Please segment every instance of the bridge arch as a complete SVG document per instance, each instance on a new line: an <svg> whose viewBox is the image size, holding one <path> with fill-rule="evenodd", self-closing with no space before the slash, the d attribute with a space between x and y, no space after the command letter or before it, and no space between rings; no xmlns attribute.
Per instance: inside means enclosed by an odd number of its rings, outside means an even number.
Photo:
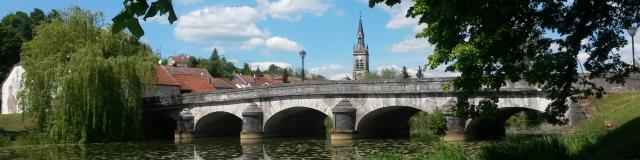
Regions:
<svg viewBox="0 0 640 160"><path fill-rule="evenodd" d="M242 129L242 118L232 113L221 111L217 111L215 112L209 113L199 118L195 126L195 132L196 136L200 137L219 136L239 136Z"/></svg>
<svg viewBox="0 0 640 160"><path fill-rule="evenodd" d="M495 139L504 137L506 133L506 121L512 116L523 111L527 112L540 113L544 113L544 110L540 110L541 107L530 107L499 107L495 116L491 118L477 118L469 120L466 125L465 130L466 137L470 139Z"/></svg>
<svg viewBox="0 0 640 160"><path fill-rule="evenodd" d="M297 106L298 107L290 107L279 111L269 116L265 123L263 128L265 137L280 137L303 136L319 136L317 137L325 136L325 126L324 128L325 119L329 117L326 113L314 108Z"/></svg>
<svg viewBox="0 0 640 160"><path fill-rule="evenodd" d="M376 109L365 114L359 121L356 126L357 131L359 136L364 138L369 137L405 137L409 136L409 120L412 116L421 111L430 112L421 109L417 107L409 106L388 106Z"/></svg>

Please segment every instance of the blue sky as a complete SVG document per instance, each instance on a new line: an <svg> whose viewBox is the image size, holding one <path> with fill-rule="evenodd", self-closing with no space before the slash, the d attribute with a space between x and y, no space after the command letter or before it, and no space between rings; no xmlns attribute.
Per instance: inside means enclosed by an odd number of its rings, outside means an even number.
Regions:
<svg viewBox="0 0 640 160"><path fill-rule="evenodd" d="M365 42L369 45L371 70L377 70L381 68L398 68L406 65L413 74L417 67L426 64L426 58L432 51L432 47L423 39L415 39L414 36L420 28L417 24L417 20L403 17L411 3L405 2L393 7L380 5L373 8L368 8L366 0L174 0L174 8L178 16L178 21L170 25L164 17L158 17L142 22L145 34L140 40L148 43L155 49L160 51L163 57L176 54L189 54L197 57L208 58L213 48L218 48L223 56L235 62L236 66L240 66L244 63L250 63L254 67L266 68L270 63L286 67L300 68L299 50L303 49L308 53L305 59L305 67L309 72L323 75L329 78L342 78L351 74L352 47L356 42L356 31L359 14L361 11L365 35ZM0 1L0 15L4 15L17 11L31 12L35 7L47 11L54 9L62 9L74 5L96 12L102 12L105 16L106 22L110 24L110 20L122 7L122 0L91 1L69 0L50 1L35 0L31 1ZM443 72L441 67L435 70L426 71L426 76L451 76L456 74ZM619 51L625 60L630 60L630 47L626 46ZM581 54L581 60L585 59L587 54Z"/></svg>

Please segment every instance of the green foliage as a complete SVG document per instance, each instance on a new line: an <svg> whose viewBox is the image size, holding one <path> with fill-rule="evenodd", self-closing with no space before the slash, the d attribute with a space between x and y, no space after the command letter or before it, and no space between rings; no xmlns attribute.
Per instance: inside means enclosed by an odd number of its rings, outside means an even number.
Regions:
<svg viewBox="0 0 640 160"><path fill-rule="evenodd" d="M17 132L20 131L34 131L37 129L35 123L29 119L25 119L22 114L1 114L0 117L0 126L0 130Z"/></svg>
<svg viewBox="0 0 640 160"><path fill-rule="evenodd" d="M309 80L327 80L327 78L321 75L315 74L310 74L310 76Z"/></svg>
<svg viewBox="0 0 640 160"><path fill-rule="evenodd" d="M198 67L208 68L207 69L213 77L221 77L229 79L231 79L236 75L233 73L236 73L237 69L233 63L234 62L227 61L225 57L221 57L217 49L218 48L214 48L210 57L207 61L202 60L198 63L202 64Z"/></svg>
<svg viewBox="0 0 640 160"><path fill-rule="evenodd" d="M152 84L154 79L156 57L135 38L125 34L115 34L102 29L97 25L102 19L101 14L87 11L75 7L62 12L62 18L36 27L36 35L33 40L25 43L22 54L22 58L26 72L23 77L24 89L19 96L27 117L35 120L39 128L45 131L47 139L58 142L99 142L134 139L140 137L142 112L142 89L144 83Z"/></svg>
<svg viewBox="0 0 640 160"><path fill-rule="evenodd" d="M564 123L563 115L567 109L566 101L570 98L574 100L588 96L602 96L604 90L590 81L594 78L604 78L611 83L622 83L629 74L631 67L620 59L620 54L611 52L619 49L628 43L623 34L640 14L640 1L623 1L613 0L591 1L511 1L507 2L486 0L465 1L416 0L407 12L407 17L419 17L419 25L428 24L415 37L428 39L429 43L434 45L434 53L428 57L428 64L431 70L441 65L448 65L446 71L460 72L461 76L454 80L454 89L460 91L455 112L460 116L473 118L491 112L496 107L498 90L509 82L525 81L532 85L539 85L552 101L547 110L547 120L552 123ZM401 3L401 0L369 0L369 7L382 3L390 6ZM480 90L485 91L483 104L472 104L468 101ZM577 65L584 65L585 72L591 73L586 78L578 77ZM589 56L585 62L578 62L578 53L585 53Z"/></svg>
<svg viewBox="0 0 640 160"><path fill-rule="evenodd" d="M481 159L504 159L525 160L529 159L533 160L544 159L571 159L569 154L561 139L557 136L545 136L543 137L509 137L508 139L483 147L482 150Z"/></svg>
<svg viewBox="0 0 640 160"><path fill-rule="evenodd" d="M2 18L0 25L0 58L0 79L5 79L13 65L20 61L21 44L26 41L33 39L33 27L49 19L55 18L57 16L51 15L48 19L44 14L42 10L35 8L33 12L30 13L30 16L23 12L11 13Z"/></svg>
<svg viewBox="0 0 640 160"><path fill-rule="evenodd" d="M244 63L242 69L240 70L240 74L245 75L251 75L251 71L252 72L249 64L248 63Z"/></svg>
<svg viewBox="0 0 640 160"><path fill-rule="evenodd" d="M422 79L423 77L424 79L423 70L421 67L422 66L419 66L416 74L416 78Z"/></svg>
<svg viewBox="0 0 640 160"><path fill-rule="evenodd" d="M331 118L330 117L326 117L324 121L325 134L328 136L330 136L330 135L333 130L333 123Z"/></svg>
<svg viewBox="0 0 640 160"><path fill-rule="evenodd" d="M428 125L429 130L431 130L434 135L442 136L446 133L447 127L447 123L446 119L444 115L440 110L436 109L434 109L434 110L430 116L428 117L429 127Z"/></svg>
<svg viewBox="0 0 640 160"><path fill-rule="evenodd" d="M49 136L45 133L29 133L31 134L17 136L13 142L12 145L16 146L27 145L33 145L48 144L52 144L57 142L49 138Z"/></svg>
<svg viewBox="0 0 640 160"><path fill-rule="evenodd" d="M410 133L412 138L426 140L433 140L438 139L445 134L447 128L447 124L446 119L443 113L439 109L434 109L432 113L420 112L411 117L409 121L410 127Z"/></svg>
<svg viewBox="0 0 640 160"><path fill-rule="evenodd" d="M159 14L160 16L168 13L168 20L171 24L177 20L177 17L173 9L172 0L157 0L149 5L147 0L123 0L124 9L111 20L114 22L111 29L113 33L118 33L127 28L131 33L137 37L140 37L144 35L144 31L143 30L139 23L138 18L141 17L146 21L147 18L153 17Z"/></svg>
<svg viewBox="0 0 640 160"><path fill-rule="evenodd" d="M396 70L389 68L385 68L380 71L380 74L376 74L375 72L368 72L363 76L363 80L383 80L394 79L398 79L402 78L402 74Z"/></svg>
<svg viewBox="0 0 640 160"><path fill-rule="evenodd" d="M455 144L441 143L437 143L437 145L433 152L426 157L416 158L419 159L440 160L464 160L470 157L470 155L465 154L465 152L461 146Z"/></svg>
<svg viewBox="0 0 640 160"><path fill-rule="evenodd" d="M200 60L198 58L191 56L188 61L187 64L188 67L198 67L200 63L199 64Z"/></svg>
<svg viewBox="0 0 640 160"><path fill-rule="evenodd" d="M490 144L483 147L481 157L485 159L503 159L507 158L512 159L631 159L640 157L640 146L640 137L636 136L640 131L640 107L636 107L640 100L640 93L636 92L630 93L618 93L610 94L600 99L591 99L592 103L595 107L597 112L596 116L588 120L572 133L565 135L555 135L539 137L525 136L520 136L510 137L502 141ZM610 131L604 129L605 120L611 122L617 127Z"/></svg>
<svg viewBox="0 0 640 160"><path fill-rule="evenodd" d="M0 135L0 147L2 147L9 146L11 143L11 137L7 136Z"/></svg>
<svg viewBox="0 0 640 160"><path fill-rule="evenodd" d="M403 66L402 68L401 75L402 73L402 78L405 79L411 78L411 76L408 72L406 66Z"/></svg>
<svg viewBox="0 0 640 160"><path fill-rule="evenodd" d="M289 76L289 71L288 69L284 69L280 72L282 72L282 79L283 83L289 83L289 78L288 80Z"/></svg>

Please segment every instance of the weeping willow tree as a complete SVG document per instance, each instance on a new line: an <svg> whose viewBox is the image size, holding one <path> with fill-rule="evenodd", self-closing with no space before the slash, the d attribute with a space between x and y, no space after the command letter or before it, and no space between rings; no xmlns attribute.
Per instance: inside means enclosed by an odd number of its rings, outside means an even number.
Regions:
<svg viewBox="0 0 640 160"><path fill-rule="evenodd" d="M94 13L73 7L64 12L61 17L48 24L38 26L33 40L25 43L21 58L26 71L23 77L24 90L20 94L20 102L24 107L26 117L35 120L42 131L52 140L62 142L100 142L127 140L141 137L142 91L144 84L151 84L154 78L154 63L156 59L147 47L139 43L137 39L127 34L122 33L114 34L102 26L103 16L99 13Z"/></svg>

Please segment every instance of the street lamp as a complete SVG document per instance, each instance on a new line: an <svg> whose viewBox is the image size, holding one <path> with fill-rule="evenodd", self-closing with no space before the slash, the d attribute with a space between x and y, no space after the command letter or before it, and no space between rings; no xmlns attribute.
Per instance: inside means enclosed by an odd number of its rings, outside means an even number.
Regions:
<svg viewBox="0 0 640 160"><path fill-rule="evenodd" d="M631 27L627 29L629 30L627 30L630 36L631 36L632 46L632 56L633 72L637 71L636 70L635 56L634 39L635 33L636 33L638 28L636 26L632 25L631 26Z"/></svg>
<svg viewBox="0 0 640 160"><path fill-rule="evenodd" d="M299 54L302 60L302 80L305 81L305 76L304 63L304 59L306 55L306 52L303 50L299 52Z"/></svg>

